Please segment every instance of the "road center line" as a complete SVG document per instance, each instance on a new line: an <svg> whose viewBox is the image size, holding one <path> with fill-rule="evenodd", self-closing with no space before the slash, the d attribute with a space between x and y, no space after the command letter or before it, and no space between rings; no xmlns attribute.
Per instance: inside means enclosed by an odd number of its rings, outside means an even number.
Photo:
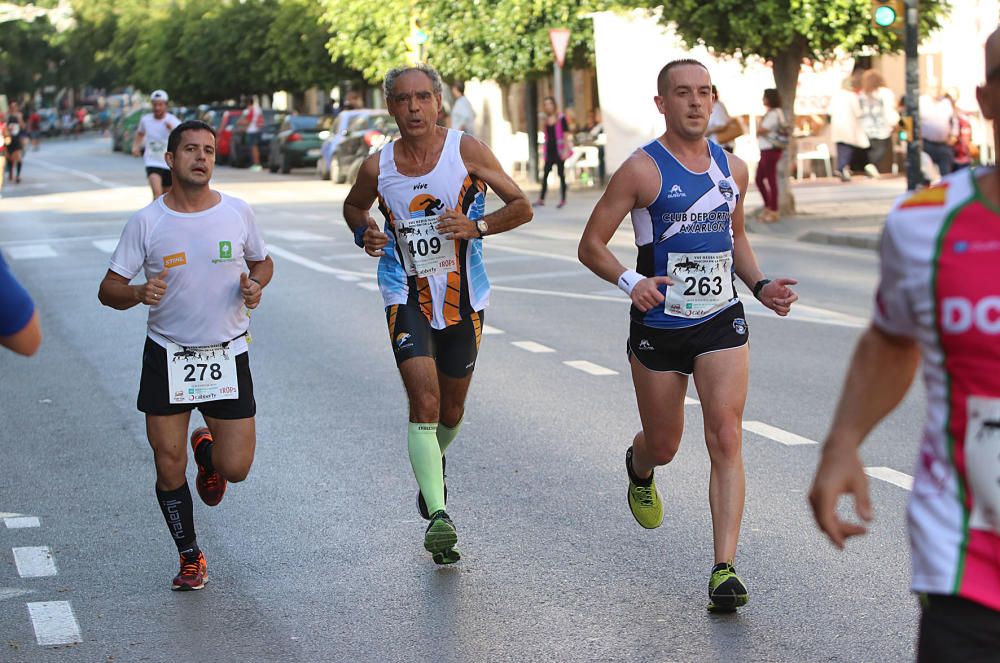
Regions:
<svg viewBox="0 0 1000 663"><path fill-rule="evenodd" d="M3 519L7 529L15 529L40 527L40 521L38 517L30 516L22 516L20 517L8 517Z"/></svg>
<svg viewBox="0 0 1000 663"><path fill-rule="evenodd" d="M591 375L599 376L618 375L617 371L601 366L585 360L572 360L570 361L564 361L563 364L575 369L580 370Z"/></svg>
<svg viewBox="0 0 1000 663"><path fill-rule="evenodd" d="M512 341L511 345L532 353L549 353L556 351L552 348L533 341Z"/></svg>
<svg viewBox="0 0 1000 663"><path fill-rule="evenodd" d="M778 442L787 446L808 445L815 445L817 442L759 421L743 421L743 429Z"/></svg>
<svg viewBox="0 0 1000 663"><path fill-rule="evenodd" d="M69 602L65 601L52 601L50 602L35 602L26 604L38 644L43 646L50 645L64 645L82 642L80 629Z"/></svg>
<svg viewBox="0 0 1000 663"><path fill-rule="evenodd" d="M48 546L38 547L13 547L14 560L21 578L46 577L57 575L57 571L54 559Z"/></svg>
<svg viewBox="0 0 1000 663"><path fill-rule="evenodd" d="M872 477L892 484L907 490L912 490L913 481L913 477L909 475L887 467L879 466L866 467L864 471L868 475Z"/></svg>

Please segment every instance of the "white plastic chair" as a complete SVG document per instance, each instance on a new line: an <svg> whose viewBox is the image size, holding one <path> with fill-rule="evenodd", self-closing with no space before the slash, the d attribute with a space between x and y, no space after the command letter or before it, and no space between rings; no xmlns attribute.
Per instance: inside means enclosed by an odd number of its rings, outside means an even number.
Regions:
<svg viewBox="0 0 1000 663"><path fill-rule="evenodd" d="M796 178L801 181L803 174L803 161L820 160L826 164L826 176L831 178L833 174L832 157L828 145L824 142L816 144L813 150L809 151L799 151L797 155Z"/></svg>

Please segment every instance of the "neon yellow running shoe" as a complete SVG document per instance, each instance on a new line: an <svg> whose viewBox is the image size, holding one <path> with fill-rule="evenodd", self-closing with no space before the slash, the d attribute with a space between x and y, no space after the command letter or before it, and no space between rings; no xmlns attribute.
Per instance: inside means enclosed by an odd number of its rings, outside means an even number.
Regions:
<svg viewBox="0 0 1000 663"><path fill-rule="evenodd" d="M632 470L632 447L626 451L626 467L629 478L628 495L628 501L631 512L636 520L643 528L654 529L660 526L663 520L663 505L652 474L647 482L639 483Z"/></svg>
<svg viewBox="0 0 1000 663"><path fill-rule="evenodd" d="M709 612L733 612L739 607L745 606L749 602L748 590L737 574L732 564L724 562L714 566L709 580L708 593L710 601L708 607Z"/></svg>

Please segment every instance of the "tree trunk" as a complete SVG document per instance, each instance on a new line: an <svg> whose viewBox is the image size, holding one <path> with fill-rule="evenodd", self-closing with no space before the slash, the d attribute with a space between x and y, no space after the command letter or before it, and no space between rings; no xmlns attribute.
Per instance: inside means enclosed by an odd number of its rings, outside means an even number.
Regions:
<svg viewBox="0 0 1000 663"><path fill-rule="evenodd" d="M799 36L783 51L777 54L772 60L773 77L781 100L786 120L793 131L795 122L794 105L798 80L803 60L807 51L807 43L805 37ZM783 215L795 214L795 201L791 191L791 176L796 162L797 144L793 134L791 135L788 146L778 164L779 211Z"/></svg>

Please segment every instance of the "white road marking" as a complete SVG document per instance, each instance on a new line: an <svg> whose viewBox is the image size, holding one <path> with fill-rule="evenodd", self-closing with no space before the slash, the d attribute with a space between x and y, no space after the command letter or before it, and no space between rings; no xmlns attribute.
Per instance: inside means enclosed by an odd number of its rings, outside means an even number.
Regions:
<svg viewBox="0 0 1000 663"><path fill-rule="evenodd" d="M301 230L289 229L291 230L267 230L265 234L289 241L294 241L313 242L322 241L331 242L335 240L331 237Z"/></svg>
<svg viewBox="0 0 1000 663"><path fill-rule="evenodd" d="M569 361L564 361L563 364L592 375L598 376L617 375L617 371L610 369L601 366L585 360L573 360Z"/></svg>
<svg viewBox="0 0 1000 663"><path fill-rule="evenodd" d="M863 318L830 310L798 303L793 304L791 312L788 316L779 317L753 297L741 297L747 315L766 316L777 320L788 321L810 322L852 328L866 328L870 322Z"/></svg>
<svg viewBox="0 0 1000 663"><path fill-rule="evenodd" d="M877 466L866 467L864 471L868 475L874 478L879 479L908 490L912 490L913 481L913 477L909 475L887 467Z"/></svg>
<svg viewBox="0 0 1000 663"><path fill-rule="evenodd" d="M21 516L22 514L11 512L0 512L0 518L4 518L15 517Z"/></svg>
<svg viewBox="0 0 1000 663"><path fill-rule="evenodd" d="M482 335L497 335L506 333L503 330L484 324L482 330Z"/></svg>
<svg viewBox="0 0 1000 663"><path fill-rule="evenodd" d="M342 274L335 277L341 281L350 282L356 282L360 280L360 277L352 275L346 274Z"/></svg>
<svg viewBox="0 0 1000 663"><path fill-rule="evenodd" d="M318 272L336 275L353 275L365 278L377 278L377 274L374 271L370 272L361 272L337 268L317 262L272 244L267 246L269 253L285 259Z"/></svg>
<svg viewBox="0 0 1000 663"><path fill-rule="evenodd" d="M40 521L38 517L28 516L23 516L19 517L8 517L3 519L5 525L7 529L33 528L40 527Z"/></svg>
<svg viewBox="0 0 1000 663"><path fill-rule="evenodd" d="M70 603L66 601L42 602L26 603L35 634L38 645L64 645L82 642L80 628L72 610Z"/></svg>
<svg viewBox="0 0 1000 663"><path fill-rule="evenodd" d="M685 395L684 404L685 405L700 405L700 401L696 399L686 396Z"/></svg>
<svg viewBox="0 0 1000 663"><path fill-rule="evenodd" d="M118 237L111 237L107 235L93 235L89 236L79 236L42 238L45 242L54 243L84 241L100 240L104 239L117 241ZM32 240L12 240L0 242L0 246L7 247L39 243L40 239L34 239Z"/></svg>
<svg viewBox="0 0 1000 663"><path fill-rule="evenodd" d="M34 590L17 588L4 587L0 587L0 601L21 596L35 592Z"/></svg>
<svg viewBox="0 0 1000 663"><path fill-rule="evenodd" d="M32 204L39 205L46 205L54 203L62 203L66 200L60 196L47 196L43 197L39 196L31 199Z"/></svg>
<svg viewBox="0 0 1000 663"><path fill-rule="evenodd" d="M98 250L109 254L114 252L118 245L118 240L114 239L93 240L92 243Z"/></svg>
<svg viewBox="0 0 1000 663"><path fill-rule="evenodd" d="M14 560L21 578L46 577L57 575L57 571L54 559L48 546L41 546L37 547L13 547Z"/></svg>
<svg viewBox="0 0 1000 663"><path fill-rule="evenodd" d="M362 288L367 290L374 291L379 291L380 289L377 283L367 282L360 282L356 284Z"/></svg>
<svg viewBox="0 0 1000 663"><path fill-rule="evenodd" d="M743 429L761 436L771 439L787 446L806 445L815 445L817 442L759 421L743 421Z"/></svg>
<svg viewBox="0 0 1000 663"><path fill-rule="evenodd" d="M532 353L548 353L555 352L554 349L539 343L532 341L514 341L510 343L516 347Z"/></svg>
<svg viewBox="0 0 1000 663"><path fill-rule="evenodd" d="M570 270L529 273L522 273L514 275L493 277L489 278L492 284L516 281L547 280L547 279L571 276L580 276L586 274L582 269L568 271Z"/></svg>
<svg viewBox="0 0 1000 663"><path fill-rule="evenodd" d="M50 245L46 244L29 244L27 245L11 246L7 247L6 251L12 260L33 259L42 258L57 257L58 255Z"/></svg>
<svg viewBox="0 0 1000 663"><path fill-rule="evenodd" d="M41 160L32 155L31 163L48 169L71 174L108 188L123 188L127 186L123 184L103 179L92 174L86 172L71 168L60 166Z"/></svg>
<svg viewBox="0 0 1000 663"><path fill-rule="evenodd" d="M552 259L580 264L577 256L570 256L562 254L525 249L502 245L494 242L488 245L490 250L494 250L505 251L522 255L529 256L544 257Z"/></svg>

